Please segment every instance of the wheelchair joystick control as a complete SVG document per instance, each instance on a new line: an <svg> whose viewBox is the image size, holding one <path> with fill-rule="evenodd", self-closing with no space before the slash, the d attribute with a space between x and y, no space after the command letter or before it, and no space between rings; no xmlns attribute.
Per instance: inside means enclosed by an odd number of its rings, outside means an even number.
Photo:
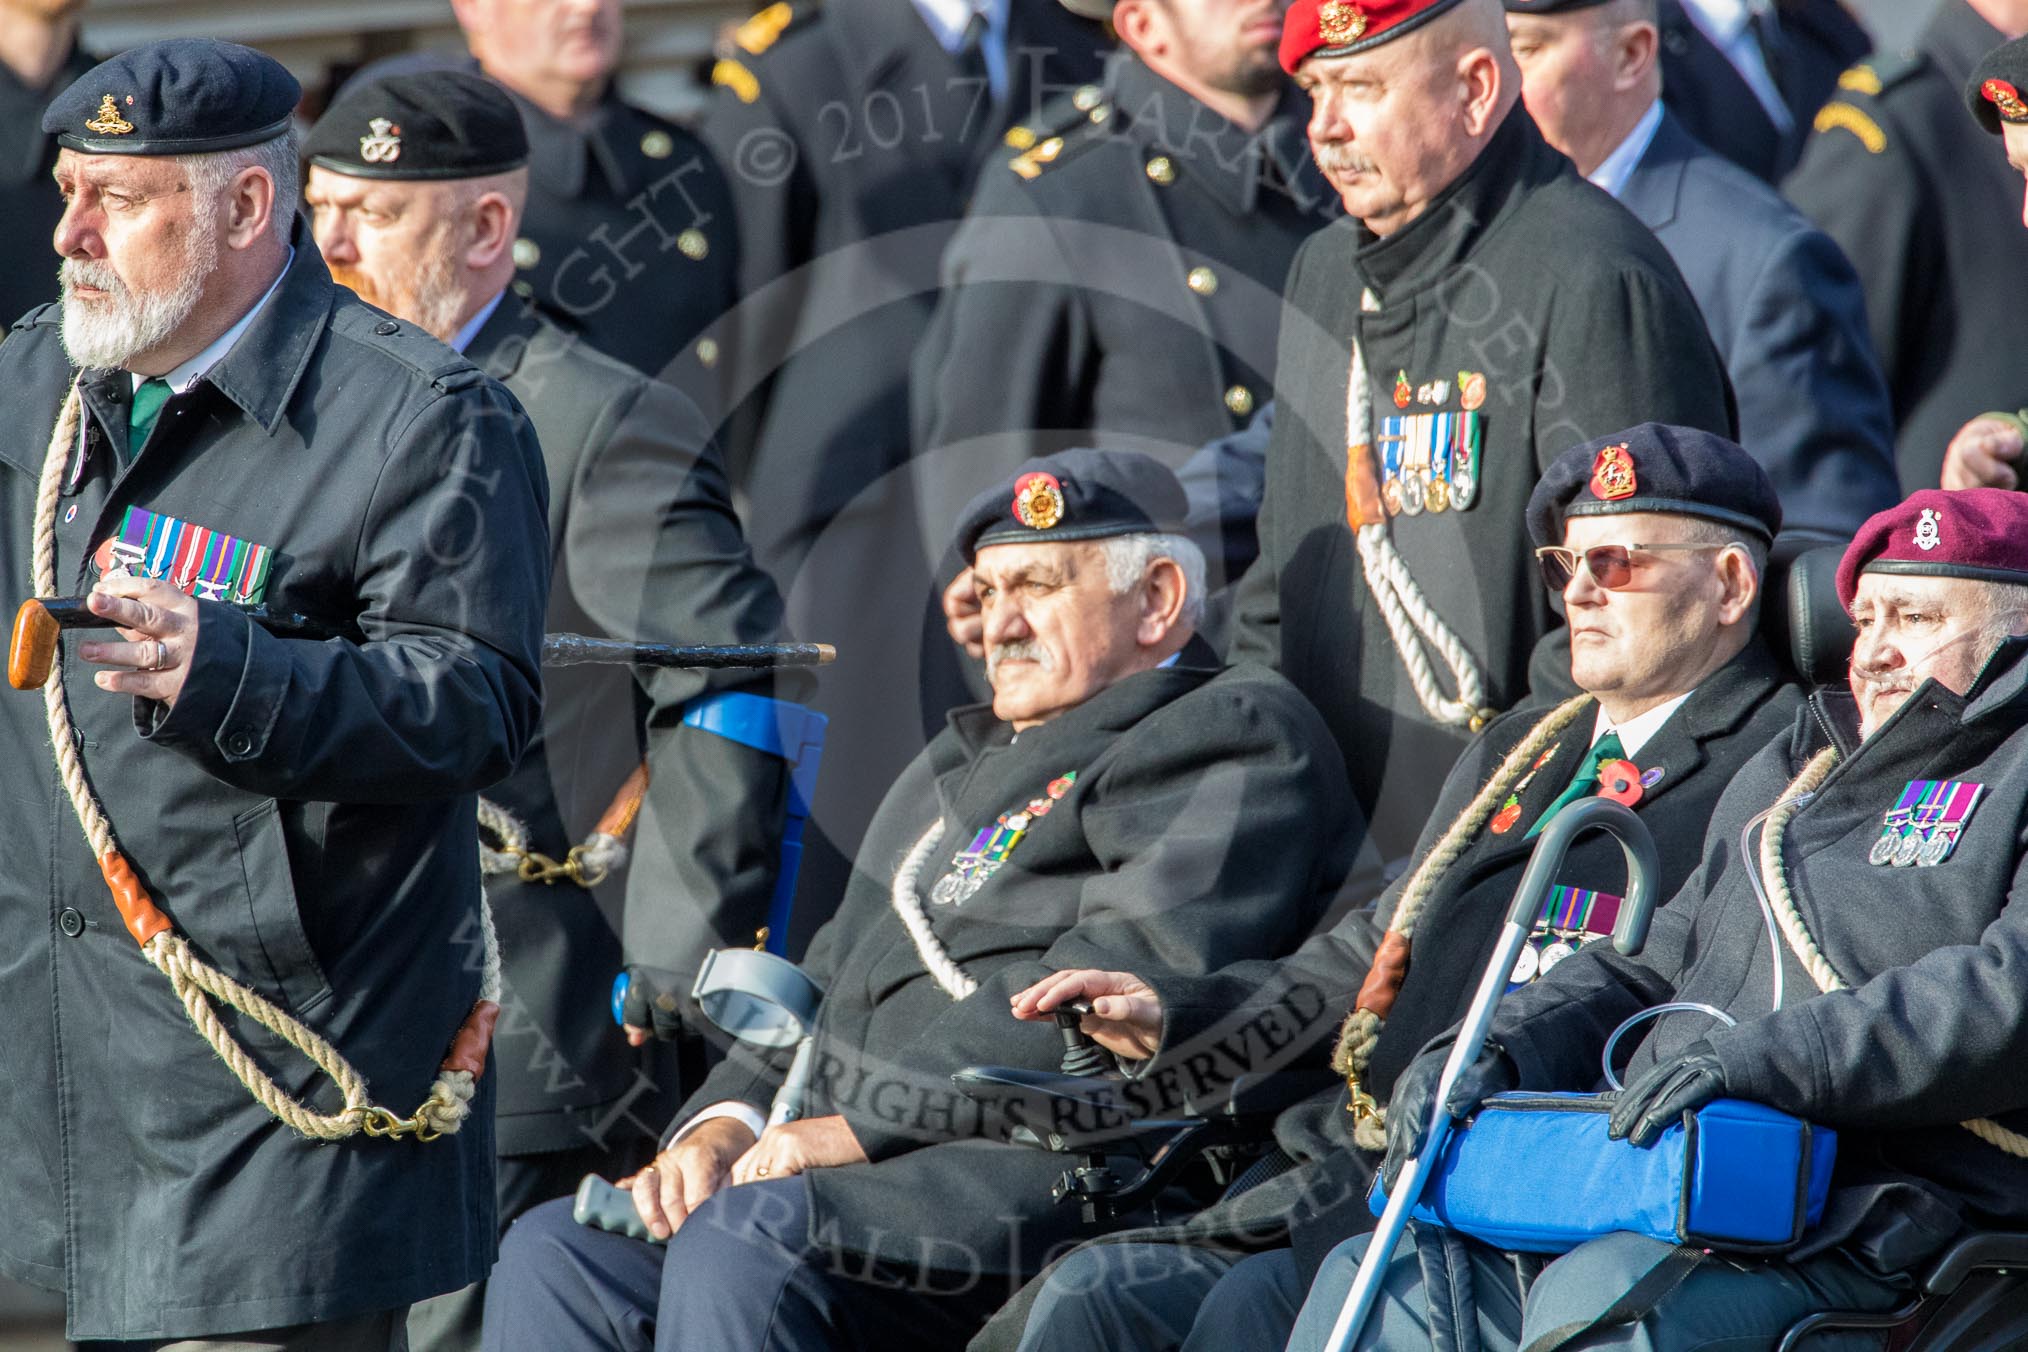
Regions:
<svg viewBox="0 0 2028 1352"><path fill-rule="evenodd" d="M1064 1044L1060 1065L1062 1073L1073 1076L1094 1077L1102 1075L1106 1069L1106 1062L1101 1049L1083 1034L1080 1026L1083 1015L1089 1012L1089 1006L1080 1001L1057 1008L1053 1015Z"/></svg>

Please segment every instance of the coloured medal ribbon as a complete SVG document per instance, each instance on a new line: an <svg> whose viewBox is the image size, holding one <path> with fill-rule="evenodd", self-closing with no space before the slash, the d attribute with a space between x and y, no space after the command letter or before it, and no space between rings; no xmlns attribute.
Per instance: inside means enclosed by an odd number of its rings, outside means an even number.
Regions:
<svg viewBox="0 0 2028 1352"><path fill-rule="evenodd" d="M167 581L178 590L202 600L222 601L246 607L262 603L274 554L267 546L251 543L228 534L131 505L124 512L119 530L99 548L94 558L102 573L122 569L137 575Z"/></svg>
<svg viewBox="0 0 2028 1352"><path fill-rule="evenodd" d="M1049 782L1043 795L1032 799L1023 807L1001 814L993 825L978 830L967 847L952 857L950 870L931 889L930 900L939 905L961 905L972 897L1003 865L1036 820L1047 815L1077 781L1077 771L1070 771Z"/></svg>
<svg viewBox="0 0 2028 1352"><path fill-rule="evenodd" d="M1983 792L1983 785L1964 781L1918 781L1908 782L1893 807L1883 814L1883 830L1869 853L1869 863L1879 866L1935 866L1950 856Z"/></svg>
<svg viewBox="0 0 2028 1352"><path fill-rule="evenodd" d="M1510 988L1522 985L1549 971L1583 945L1611 937L1623 899L1608 893L1557 885L1548 893L1528 943L1520 952L1509 978Z"/></svg>
<svg viewBox="0 0 2028 1352"><path fill-rule="evenodd" d="M1430 413L1383 417L1377 439L1382 471L1381 497L1390 515L1469 509L1475 504L1480 477L1480 455L1483 436L1483 414L1473 411Z"/></svg>

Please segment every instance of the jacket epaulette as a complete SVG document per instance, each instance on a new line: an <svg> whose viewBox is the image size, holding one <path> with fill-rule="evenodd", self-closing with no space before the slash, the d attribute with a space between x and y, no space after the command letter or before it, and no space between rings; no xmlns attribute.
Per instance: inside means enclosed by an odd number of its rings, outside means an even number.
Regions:
<svg viewBox="0 0 2028 1352"><path fill-rule="evenodd" d="M1003 139L1006 146L1020 152L1008 160L1008 168L1024 179L1036 179L1046 166L1058 162L1067 150L1081 143L1096 140L1097 136L1078 133L1102 131L1114 113L1100 85L1086 84L1067 95L1061 95L1045 104L1035 118L1010 128Z"/></svg>
<svg viewBox="0 0 2028 1352"><path fill-rule="evenodd" d="M789 0L775 0L736 28L732 34L732 42L737 51L717 59L712 68L711 83L730 89L743 103L754 103L759 95L759 81L747 59L763 56L786 34L819 14L822 6L811 3L792 4Z"/></svg>

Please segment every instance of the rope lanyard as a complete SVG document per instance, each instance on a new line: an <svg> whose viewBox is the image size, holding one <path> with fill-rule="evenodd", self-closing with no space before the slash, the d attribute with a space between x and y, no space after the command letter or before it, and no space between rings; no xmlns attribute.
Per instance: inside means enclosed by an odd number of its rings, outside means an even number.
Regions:
<svg viewBox="0 0 2028 1352"><path fill-rule="evenodd" d="M456 1132L467 1116L489 1045L501 992L499 954L490 911L482 891L480 909L484 951L480 998L456 1036L425 1101L406 1118L371 1102L366 1081L332 1044L271 1001L202 960L140 883L86 777L63 681L61 647L42 690L58 775L127 928L150 963L168 978L195 1028L249 1092L272 1115L306 1138L335 1142L357 1134L427 1140ZM279 1088L219 1018L215 1002L229 1006L290 1044L336 1084L345 1104L335 1113L316 1112ZM32 546L33 580L38 595L57 595L55 527L65 465L80 428L80 394L75 384L63 404L49 443L39 487Z"/></svg>
<svg viewBox="0 0 2028 1352"><path fill-rule="evenodd" d="M904 924L925 966L941 988L955 1001L967 998L977 990L977 982L954 960L936 936L922 906L917 885L921 872L945 832L940 818L934 822L909 850L896 870L890 890L891 905Z"/></svg>
<svg viewBox="0 0 2028 1352"><path fill-rule="evenodd" d="M1354 1142L1367 1150L1384 1150L1385 1110L1361 1084L1391 1007L1408 971L1412 937L1429 896L1520 778L1532 768L1535 761L1593 700L1589 694L1573 697L1548 712L1506 756L1492 776L1432 847L1405 884L1354 1008L1342 1025L1332 1059L1332 1069L1346 1079L1355 1123Z"/></svg>
<svg viewBox="0 0 2028 1352"><path fill-rule="evenodd" d="M1821 786L1837 762L1836 749L1828 747L1813 757L1781 796L1763 828L1759 861L1762 879L1784 940L1822 994L1851 989L1837 972L1809 932L1788 886L1782 854L1783 838L1789 822L1804 803ZM2028 1159L2028 1136L2016 1133L1985 1117L1959 1123L1964 1129L2010 1156Z"/></svg>
<svg viewBox="0 0 2028 1352"><path fill-rule="evenodd" d="M587 890L598 885L626 863L630 853L626 840L641 809L649 782L649 768L645 760L632 771L583 843L572 845L561 862L532 848L528 827L505 806L481 796L478 802L481 867L485 876L515 875L523 882L550 885L565 879ZM498 845L488 843L489 834Z"/></svg>

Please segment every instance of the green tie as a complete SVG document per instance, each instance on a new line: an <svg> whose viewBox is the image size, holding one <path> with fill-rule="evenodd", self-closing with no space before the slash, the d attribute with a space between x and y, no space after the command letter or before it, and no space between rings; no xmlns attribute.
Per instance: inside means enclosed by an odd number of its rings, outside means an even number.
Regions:
<svg viewBox="0 0 2028 1352"><path fill-rule="evenodd" d="M137 457L146 442L161 411L173 393L166 381L160 378L147 378L135 389L129 418L128 460Z"/></svg>
<svg viewBox="0 0 2028 1352"><path fill-rule="evenodd" d="M1622 744L1616 732L1608 731L1591 749L1583 766L1568 786L1544 811L1523 838L1534 839L1559 810L1572 801L1591 795L1599 786L1601 768L1605 762L1623 758Z"/></svg>

